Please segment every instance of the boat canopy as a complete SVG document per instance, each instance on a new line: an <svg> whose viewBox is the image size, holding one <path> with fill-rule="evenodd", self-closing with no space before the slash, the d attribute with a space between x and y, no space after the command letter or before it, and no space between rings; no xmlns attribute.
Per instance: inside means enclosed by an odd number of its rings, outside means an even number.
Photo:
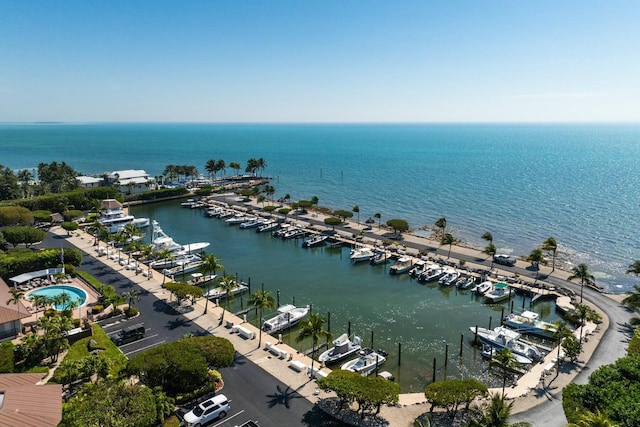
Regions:
<svg viewBox="0 0 640 427"><path fill-rule="evenodd" d="M534 320L538 319L539 316L538 313L537 313L530 311L523 311L521 314L521 316L530 320Z"/></svg>
<svg viewBox="0 0 640 427"><path fill-rule="evenodd" d="M494 287L497 289L504 289L508 287L508 284L503 282L499 282L494 285Z"/></svg>
<svg viewBox="0 0 640 427"><path fill-rule="evenodd" d="M283 313L289 312L290 311L296 308L297 307L291 304L285 304L287 305L283 305L278 308L278 312Z"/></svg>

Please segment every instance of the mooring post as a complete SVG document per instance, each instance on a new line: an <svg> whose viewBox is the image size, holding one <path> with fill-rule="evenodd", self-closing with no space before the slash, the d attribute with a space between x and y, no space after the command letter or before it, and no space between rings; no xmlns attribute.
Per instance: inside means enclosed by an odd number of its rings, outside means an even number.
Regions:
<svg viewBox="0 0 640 427"><path fill-rule="evenodd" d="M491 330L492 322L492 316L490 316L489 319L489 324L488 329Z"/></svg>
<svg viewBox="0 0 640 427"><path fill-rule="evenodd" d="M514 301L511 301L511 305L510 312L513 313L514 307Z"/></svg>
<svg viewBox="0 0 640 427"><path fill-rule="evenodd" d="M371 334L371 349L375 348L374 347L374 332L372 329Z"/></svg>
<svg viewBox="0 0 640 427"><path fill-rule="evenodd" d="M459 356L462 357L463 350L464 334L461 334L460 345Z"/></svg>
<svg viewBox="0 0 640 427"><path fill-rule="evenodd" d="M401 344L399 341L398 346L398 366L402 365L401 364Z"/></svg>
<svg viewBox="0 0 640 427"><path fill-rule="evenodd" d="M251 293L251 279L249 276L248 281L247 286L248 284L248 291L250 295Z"/></svg>
<svg viewBox="0 0 640 427"><path fill-rule="evenodd" d="M503 325L504 317L504 307L502 307L500 320L500 324L501 326Z"/></svg>
<svg viewBox="0 0 640 427"><path fill-rule="evenodd" d="M327 332L331 333L331 315L329 310L327 313ZM327 338L327 343L328 341L328 336Z"/></svg>
<svg viewBox="0 0 640 427"><path fill-rule="evenodd" d="M348 335L350 338L351 334L351 321L348 321Z"/></svg>
<svg viewBox="0 0 640 427"><path fill-rule="evenodd" d="M436 359L434 356L433 363L433 369L432 382L435 382L436 380Z"/></svg>
<svg viewBox="0 0 640 427"><path fill-rule="evenodd" d="M478 343L478 325L475 325L474 343L474 345L477 345Z"/></svg>
<svg viewBox="0 0 640 427"><path fill-rule="evenodd" d="M281 290L277 289L277 307L281 306L280 305L280 291Z"/></svg>
<svg viewBox="0 0 640 427"><path fill-rule="evenodd" d="M522 304L522 308L523 310L525 306L526 296L526 295L523 296Z"/></svg>
<svg viewBox="0 0 640 427"><path fill-rule="evenodd" d="M448 344L446 344L445 347L445 360L444 364L445 368L445 370L448 364Z"/></svg>

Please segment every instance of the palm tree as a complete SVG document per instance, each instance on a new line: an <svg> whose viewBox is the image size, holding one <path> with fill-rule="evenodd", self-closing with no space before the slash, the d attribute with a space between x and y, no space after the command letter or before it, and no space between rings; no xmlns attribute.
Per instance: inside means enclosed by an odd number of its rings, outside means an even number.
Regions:
<svg viewBox="0 0 640 427"><path fill-rule="evenodd" d="M554 324L555 330L553 334L553 338L557 340L558 350L557 363L556 376L559 376L560 356L562 340L568 336L572 333L568 327L566 322L560 321L556 321Z"/></svg>
<svg viewBox="0 0 640 427"><path fill-rule="evenodd" d="M580 333L579 342L582 343L583 331L585 321L597 321L601 320L601 316L589 306L583 304L579 304L575 309L575 313L579 316L581 326Z"/></svg>
<svg viewBox="0 0 640 427"><path fill-rule="evenodd" d="M468 425L470 427L529 427L531 424L524 422L509 424L507 419L510 417L512 408L514 401L507 403L503 394L495 393L497 394L492 395L489 403L486 407L475 410L476 413Z"/></svg>
<svg viewBox="0 0 640 427"><path fill-rule="evenodd" d="M136 290L137 289L132 289L132 290L121 293L121 297L127 301L128 301L128 311L131 307L133 302L137 302L140 301L140 291Z"/></svg>
<svg viewBox="0 0 640 427"><path fill-rule="evenodd" d="M9 293L11 297L10 298L6 303L6 305L13 304L15 304L17 308L18 316L18 322L21 323L20 316L20 311L21 301L24 297L24 293L16 289L11 289L10 288ZM18 333L16 330L16 335L18 335Z"/></svg>
<svg viewBox="0 0 640 427"><path fill-rule="evenodd" d="M266 160L265 162L264 158L258 158L256 164L257 167L261 172L260 176L261 174L262 177L262 172L267 167Z"/></svg>
<svg viewBox="0 0 640 427"><path fill-rule="evenodd" d="M239 174L239 170L241 169L241 165L237 162L230 162L229 165L229 167L235 170L236 170L236 178Z"/></svg>
<svg viewBox="0 0 640 427"><path fill-rule="evenodd" d="M445 217L441 217L435 222L435 226L441 229L440 233L441 237L445 235L445 230L447 225L447 221Z"/></svg>
<svg viewBox="0 0 640 427"><path fill-rule="evenodd" d="M626 297L622 300L622 304L631 308L636 309L640 309L640 284L638 284L634 286L635 291L629 292L627 293L627 297Z"/></svg>
<svg viewBox="0 0 640 427"><path fill-rule="evenodd" d="M312 206L315 206L316 209L319 202L319 198L317 196L313 196L310 201L311 201Z"/></svg>
<svg viewBox="0 0 640 427"><path fill-rule="evenodd" d="M454 243L455 243L455 239L453 235L449 233L445 233L442 237L441 240L441 244L444 245L449 245L449 249L447 258L451 257L450 256L451 248Z"/></svg>
<svg viewBox="0 0 640 427"><path fill-rule="evenodd" d="M494 242L493 241L493 237L491 232L487 231L482 234L481 238L488 241L490 243Z"/></svg>
<svg viewBox="0 0 640 427"><path fill-rule="evenodd" d="M45 295L39 294L34 294L30 296L30 298L33 302L33 303L36 308L36 320L37 322L38 312L40 308L44 308L48 303L48 299L50 298Z"/></svg>
<svg viewBox="0 0 640 427"><path fill-rule="evenodd" d="M312 339L312 355L311 374L313 377L313 366L318 343L321 337L326 337L328 341L331 336L329 332L324 329L325 318L317 313L310 313L304 322L301 322L301 327L298 335L295 339L296 342L300 342L309 337Z"/></svg>
<svg viewBox="0 0 640 427"><path fill-rule="evenodd" d="M150 258L153 253L152 245L142 245L140 249L140 257L144 259L147 263L147 277L149 277L150 276L151 264Z"/></svg>
<svg viewBox="0 0 640 427"><path fill-rule="evenodd" d="M482 252L486 254L491 258L491 263L490 270L492 270L494 261L494 258L493 258L496 254L497 253L497 249L495 245L494 244L490 242L485 248Z"/></svg>
<svg viewBox="0 0 640 427"><path fill-rule="evenodd" d="M262 325L261 325L263 310L266 309L275 309L275 301L273 297L269 291L257 290L249 296L248 303L251 307L252 306L257 309L259 313L259 324L260 332L259 336L258 349L261 345Z"/></svg>
<svg viewBox="0 0 640 427"><path fill-rule="evenodd" d="M205 169L207 172L210 179L215 173L216 171L216 161L213 159L209 159L205 164Z"/></svg>
<svg viewBox="0 0 640 427"><path fill-rule="evenodd" d="M571 270L572 274L566 279L569 281L576 279L580 279L581 286L580 291L580 304L582 304L583 298L583 288L585 284L590 285L595 285L595 277L591 273L585 263L580 263Z"/></svg>
<svg viewBox="0 0 640 427"><path fill-rule="evenodd" d="M540 264L546 264L546 259L545 261L544 255L541 249L537 248L532 250L532 251L527 259L536 269L535 283L536 282L537 282L539 274L540 266Z"/></svg>
<svg viewBox="0 0 640 427"><path fill-rule="evenodd" d="M170 253L172 252L165 248L163 249L157 253L157 258L161 260L172 260L173 258L172 254ZM163 272L163 280L162 285L164 286L166 280L166 276Z"/></svg>
<svg viewBox="0 0 640 427"><path fill-rule="evenodd" d="M359 224L359 215L360 209L358 205L355 205L352 210L355 213L357 213L357 224Z"/></svg>
<svg viewBox="0 0 640 427"><path fill-rule="evenodd" d="M379 231L381 227L381 213L378 212L374 214L374 218L378 219L379 227Z"/></svg>
<svg viewBox="0 0 640 427"><path fill-rule="evenodd" d="M238 284L233 276L228 275L223 277L221 281L218 283L218 287L224 292L225 298L225 302L223 306L223 312L220 320L220 324L222 324L224 320L225 308L227 309L233 298L233 292L238 286Z"/></svg>
<svg viewBox="0 0 640 427"><path fill-rule="evenodd" d="M504 348L494 353L493 358L492 356L491 364L498 367L502 370L503 378L503 383L502 392L504 396L505 385L508 372L516 366L516 360L514 355L511 350Z"/></svg>
<svg viewBox="0 0 640 427"><path fill-rule="evenodd" d="M203 263L202 263L197 271L205 275L212 273L215 275L218 269L224 269L224 265L220 264L222 258L218 258L215 254L207 254L202 258ZM209 299L206 295L204 314L207 314L208 310L208 303ZM224 318L224 311L223 316Z"/></svg>
<svg viewBox="0 0 640 427"><path fill-rule="evenodd" d="M552 272L555 271L555 261L557 253L558 245L554 237L549 237L549 238L545 240L542 244L542 249L547 251L551 253L552 257Z"/></svg>
<svg viewBox="0 0 640 427"><path fill-rule="evenodd" d="M578 420L574 423L569 423L567 427L615 427L619 425L609 419L606 414L602 413L597 407L595 412L590 411L586 410L578 415Z"/></svg>
<svg viewBox="0 0 640 427"><path fill-rule="evenodd" d="M636 260L631 264L629 266L627 270L626 269L626 274L633 274L637 276L640 276L640 260Z"/></svg>

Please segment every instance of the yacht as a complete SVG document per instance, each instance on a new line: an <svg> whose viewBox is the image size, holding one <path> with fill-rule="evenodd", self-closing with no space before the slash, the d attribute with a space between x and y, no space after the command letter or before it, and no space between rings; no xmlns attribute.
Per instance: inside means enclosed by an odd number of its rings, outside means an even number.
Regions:
<svg viewBox="0 0 640 427"><path fill-rule="evenodd" d="M535 361L540 360L543 356L539 349L532 345L520 341L521 334L508 328L500 326L493 330L477 327L477 337L483 342L490 345L495 348L501 349L505 348L510 350L515 354L520 355ZM476 334L476 327L474 326L469 328L472 333Z"/></svg>
<svg viewBox="0 0 640 427"><path fill-rule="evenodd" d="M457 270L453 269L446 269L443 276L439 279L439 284L445 286L451 286L455 284L459 278L460 274Z"/></svg>
<svg viewBox="0 0 640 427"><path fill-rule="evenodd" d="M191 254L200 252L209 246L210 242L200 242L183 245L177 243L169 236L164 232L157 221L153 220L152 223L153 227L151 244L153 252L159 252L165 249L171 252L178 252Z"/></svg>
<svg viewBox="0 0 640 427"><path fill-rule="evenodd" d="M345 333L333 341L333 346L321 354L318 359L319 361L324 363L327 365L338 362L347 358L361 350L362 341L360 337L355 336L353 340L350 340L347 334Z"/></svg>
<svg viewBox="0 0 640 427"><path fill-rule="evenodd" d="M408 257L401 257L390 267L389 272L391 274L402 274L408 272L412 267L412 259Z"/></svg>
<svg viewBox="0 0 640 427"><path fill-rule="evenodd" d="M149 218L137 218L134 216L125 214L124 210L121 204L115 200L111 199L102 200L102 207L98 221L108 229L110 233L115 233L123 231L126 225L130 223L134 224L139 228L144 228L149 226Z"/></svg>
<svg viewBox="0 0 640 427"><path fill-rule="evenodd" d="M427 266L427 263L423 260L419 260L414 263L413 267L409 270L409 275L413 277L417 277L418 276L423 272L424 272Z"/></svg>
<svg viewBox="0 0 640 427"><path fill-rule="evenodd" d="M236 214L231 217L226 219L225 218L225 222L230 225L236 225L248 221L249 217L248 219L244 214Z"/></svg>
<svg viewBox="0 0 640 427"><path fill-rule="evenodd" d="M215 288L211 289L204 293L205 297L211 300L222 299L226 298L227 292L219 286ZM231 295L234 296L245 292L249 289L247 285L243 282L239 283L236 282L236 286L231 290Z"/></svg>
<svg viewBox="0 0 640 427"><path fill-rule="evenodd" d="M186 274L194 272L199 269L203 265L203 261L199 260L200 261L194 261L181 264L169 269L164 269L163 274L167 276L177 276Z"/></svg>
<svg viewBox="0 0 640 427"><path fill-rule="evenodd" d="M282 331L298 324L304 316L306 316L309 310L309 307L299 307L289 304L278 308L278 315L264 322L262 328L266 333L276 333Z"/></svg>
<svg viewBox="0 0 640 427"><path fill-rule="evenodd" d="M243 229L247 229L259 227L263 222L264 221L260 218L256 217L249 217L251 218L246 218L245 222L240 223L240 228Z"/></svg>
<svg viewBox="0 0 640 427"><path fill-rule="evenodd" d="M539 336L547 338L553 338L554 333L556 332L556 328L554 324L544 321L539 318L539 314L531 311L523 311L520 315L512 313L506 316L504 320L504 324L520 332Z"/></svg>
<svg viewBox="0 0 640 427"><path fill-rule="evenodd" d="M443 276L445 272L444 268L437 264L430 264L418 277L419 281L429 282L439 280Z"/></svg>
<svg viewBox="0 0 640 427"><path fill-rule="evenodd" d="M506 283L500 282L495 284L493 288L484 294L485 303L497 303L508 299L511 295L510 289Z"/></svg>
<svg viewBox="0 0 640 427"><path fill-rule="evenodd" d="M359 248L352 249L350 253L350 257L351 261L355 263L363 261L369 261L374 255L373 250L367 247L357 247Z"/></svg>
<svg viewBox="0 0 640 427"><path fill-rule="evenodd" d="M471 290L478 295L483 295L487 292L492 288L493 284L491 281L485 281L477 285Z"/></svg>
<svg viewBox="0 0 640 427"><path fill-rule="evenodd" d="M373 257L371 257L369 261L371 265L375 265L384 264L388 262L390 258L389 258L388 254L384 251L376 250Z"/></svg>
<svg viewBox="0 0 640 427"><path fill-rule="evenodd" d="M324 245L329 236L328 235L318 234L309 239L304 241L302 245L302 247L308 248L313 247L320 246Z"/></svg>
<svg viewBox="0 0 640 427"><path fill-rule="evenodd" d="M201 260L197 254L190 254L179 252L175 252L171 258L154 260L150 264L151 267L157 269L167 269L175 267L182 264Z"/></svg>
<svg viewBox="0 0 640 427"><path fill-rule="evenodd" d="M279 227L279 225L276 221L272 220L268 220L265 222L256 229L256 232L260 233L265 232L273 231Z"/></svg>
<svg viewBox="0 0 640 427"><path fill-rule="evenodd" d="M367 376L374 372L376 368L385 363L386 357L378 352L376 352L372 349L363 349L358 352L358 358L349 361L342 365L341 369L361 374L363 376Z"/></svg>

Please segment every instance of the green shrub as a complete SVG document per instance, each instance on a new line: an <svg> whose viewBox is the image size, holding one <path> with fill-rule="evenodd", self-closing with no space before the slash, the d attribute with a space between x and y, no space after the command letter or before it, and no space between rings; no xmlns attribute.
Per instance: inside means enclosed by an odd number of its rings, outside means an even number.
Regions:
<svg viewBox="0 0 640 427"><path fill-rule="evenodd" d="M234 360L235 350L232 343L228 340L224 338L215 336L199 336L181 339L180 342L184 341L188 343L189 346L198 350L205 359L209 367L218 369L231 366Z"/></svg>
<svg viewBox="0 0 640 427"><path fill-rule="evenodd" d="M10 373L14 372L14 346L11 341L7 341L0 344L0 373Z"/></svg>
<svg viewBox="0 0 640 427"><path fill-rule="evenodd" d="M91 309L92 314L97 314L102 312L104 308L103 307L103 306L99 304L95 304Z"/></svg>
<svg viewBox="0 0 640 427"><path fill-rule="evenodd" d="M128 308L124 310L124 313L127 318L130 318L135 316L138 315L139 311L138 308L131 306L133 307L128 307Z"/></svg>
<svg viewBox="0 0 640 427"><path fill-rule="evenodd" d="M628 348L628 355L631 356L640 356L640 328L636 328L633 336L629 343Z"/></svg>
<svg viewBox="0 0 640 427"><path fill-rule="evenodd" d="M63 217L65 221L72 221L72 220L77 218L82 217L83 213L81 210L71 209L73 210L68 210L64 212L63 213Z"/></svg>
<svg viewBox="0 0 640 427"><path fill-rule="evenodd" d="M52 212L48 210L37 210L32 212L33 217L36 223L37 222L51 222L52 220Z"/></svg>
<svg viewBox="0 0 640 427"><path fill-rule="evenodd" d="M178 405L190 402L198 398L208 394L216 391L217 385L219 383L212 378L202 386L191 392L176 395L175 402Z"/></svg>

